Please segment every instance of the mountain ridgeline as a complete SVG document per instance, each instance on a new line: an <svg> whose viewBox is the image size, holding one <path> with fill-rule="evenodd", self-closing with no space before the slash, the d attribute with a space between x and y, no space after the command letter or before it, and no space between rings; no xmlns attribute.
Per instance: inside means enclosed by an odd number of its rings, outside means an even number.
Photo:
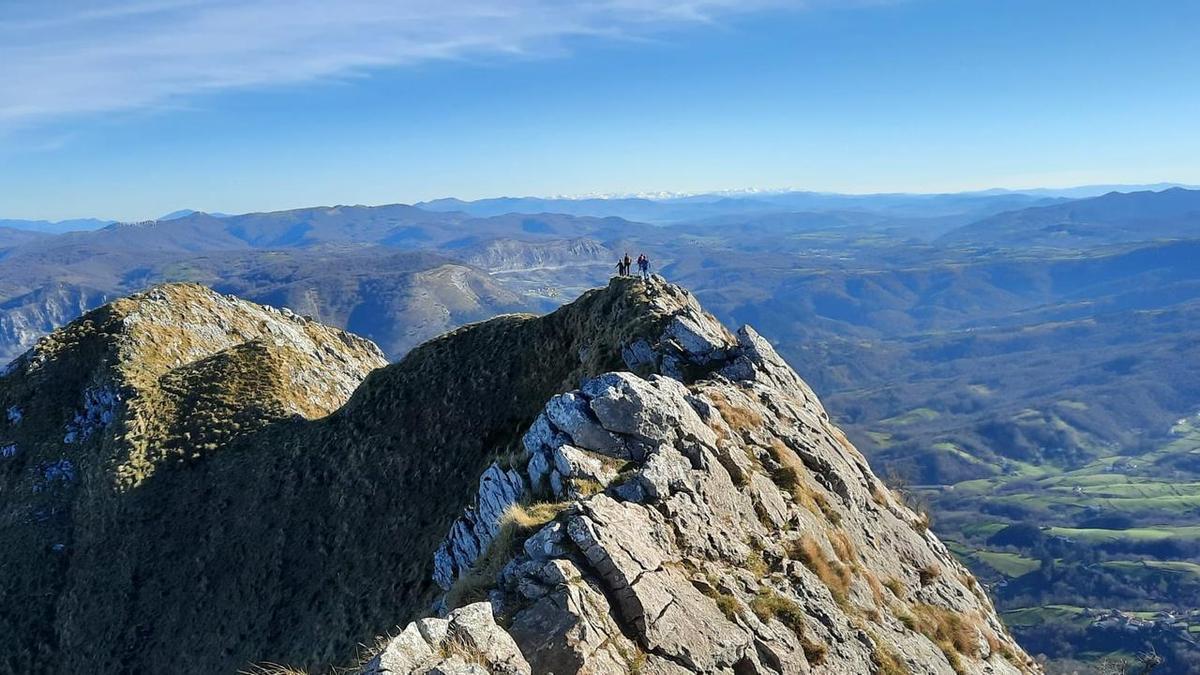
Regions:
<svg viewBox="0 0 1200 675"><path fill-rule="evenodd" d="M0 673L235 673L255 662L287 663L317 672L364 657L363 672L748 673L1008 673L1038 669L1003 628L982 588L928 529L926 520L885 487L828 417L812 392L751 328L732 335L676 285L618 279L547 315L505 315L437 337L390 366L373 343L289 312L260 306L189 284L166 285L98 308L44 338L0 378L0 570ZM400 635L362 653L356 646L415 619Z"/></svg>

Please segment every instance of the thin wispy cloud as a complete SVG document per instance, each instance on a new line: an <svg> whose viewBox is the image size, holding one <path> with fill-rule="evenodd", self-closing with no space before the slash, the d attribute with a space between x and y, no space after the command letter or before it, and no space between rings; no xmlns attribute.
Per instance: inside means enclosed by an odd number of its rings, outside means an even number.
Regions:
<svg viewBox="0 0 1200 675"><path fill-rule="evenodd" d="M718 21L733 14L775 7L801 8L802 3L779 0L594 0L583 2L552 0L160 0L113 0L103 3L80 0L58 0L54 2L6 3L0 7L0 128L59 119L65 116L176 105L202 93L363 75L378 70L437 60L554 53L570 47L570 39L585 36L640 38L687 23Z"/></svg>

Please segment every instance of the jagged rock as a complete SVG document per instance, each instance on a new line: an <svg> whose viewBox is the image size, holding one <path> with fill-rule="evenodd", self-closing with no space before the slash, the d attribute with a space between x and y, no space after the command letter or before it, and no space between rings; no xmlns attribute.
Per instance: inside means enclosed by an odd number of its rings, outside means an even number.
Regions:
<svg viewBox="0 0 1200 675"><path fill-rule="evenodd" d="M605 596L582 579L582 574L572 563L565 561L552 561L544 569L541 579L555 588L515 616L508 630L536 673L585 673L597 675L627 671L638 648L622 634L618 624L611 615L611 609Z"/></svg>
<svg viewBox="0 0 1200 675"><path fill-rule="evenodd" d="M623 348L622 353L622 359L629 370L636 373L654 372L658 365L658 355L647 340L639 338Z"/></svg>
<svg viewBox="0 0 1200 675"><path fill-rule="evenodd" d="M643 502L657 502L665 500L672 491L682 489L689 483L691 466L689 461L672 446L664 446L654 451L646 460L640 471L636 472L630 479L617 489L626 501Z"/></svg>
<svg viewBox="0 0 1200 675"><path fill-rule="evenodd" d="M521 598L505 604L512 634L536 670L559 673L868 673L894 662L914 673L1037 673L1038 667L1014 644L968 572L873 475L863 458L833 425L812 391L749 326L739 331L736 346L726 332L685 298L681 315L667 324L662 337L628 344L621 356L630 368L676 375L605 373L550 401L526 436L526 447L537 449L528 470L562 487L569 476L595 477L601 456L617 445L630 449L631 467L597 495L570 494L575 506L528 538L495 592ZM947 655L932 637L908 628L914 613L922 613L921 629L949 615L968 623L978 638L960 654Z"/></svg>
<svg viewBox="0 0 1200 675"><path fill-rule="evenodd" d="M771 344L749 325L741 327L737 332L738 349L734 358L724 365L720 372L733 381L763 381L778 390L801 394L803 403L816 412L824 419L828 417L812 389L795 372L774 349Z"/></svg>
<svg viewBox="0 0 1200 675"><path fill-rule="evenodd" d="M505 471L494 462L480 478L477 505L468 508L452 525L450 532L434 554L434 580L444 589L449 589L455 580L472 566L496 535L503 513L527 492L527 486L521 475L514 470Z"/></svg>
<svg viewBox="0 0 1200 675"><path fill-rule="evenodd" d="M562 524L558 522L552 522L527 539L523 545L524 552L532 559L541 560L563 557L568 553L563 543L567 535Z"/></svg>
<svg viewBox="0 0 1200 675"><path fill-rule="evenodd" d="M683 314L674 318L665 331L665 335L676 342L679 346L695 363L702 364L723 359L727 346L727 332L719 325Z"/></svg>
<svg viewBox="0 0 1200 675"><path fill-rule="evenodd" d="M588 381L582 386L582 392L589 398L589 407L604 429L630 437L640 448L651 448L664 443L670 444L683 439L712 444L716 441L715 434L701 420L687 400L687 389L675 380L658 376L644 380L630 373L609 373Z"/></svg>
<svg viewBox="0 0 1200 675"><path fill-rule="evenodd" d="M546 406L545 415L553 427L569 437L574 444L593 451L619 458L628 458L628 452L621 440L603 426L594 418L588 401L576 393L569 392L553 397Z"/></svg>
<svg viewBox="0 0 1200 675"><path fill-rule="evenodd" d="M497 675L531 675L532 670L510 635L497 625L493 619L492 608L488 603L476 603L453 611L444 619L424 619L410 624L396 637L387 642L381 652L369 661L361 671L363 675L423 675L427 674L462 675L485 673Z"/></svg>

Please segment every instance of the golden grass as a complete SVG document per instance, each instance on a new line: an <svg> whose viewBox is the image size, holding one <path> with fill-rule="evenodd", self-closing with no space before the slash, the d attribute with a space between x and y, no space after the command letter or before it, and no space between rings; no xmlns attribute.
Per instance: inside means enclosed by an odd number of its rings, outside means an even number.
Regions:
<svg viewBox="0 0 1200 675"><path fill-rule="evenodd" d="M255 664L244 670L238 671L239 675L309 675L309 671L285 665L268 662Z"/></svg>
<svg viewBox="0 0 1200 675"><path fill-rule="evenodd" d="M902 582L898 579L893 577L884 582L885 587L899 600L904 600L906 597L906 589Z"/></svg>
<svg viewBox="0 0 1200 675"><path fill-rule="evenodd" d="M865 580L872 594L876 606L881 608L885 607L889 604L883 592L883 588L876 575L868 569L859 568L859 573Z"/></svg>
<svg viewBox="0 0 1200 675"><path fill-rule="evenodd" d="M924 634L939 647L956 673L963 673L962 656L975 654L978 649L977 641L979 632L977 628L978 621L972 617L937 606L926 604L920 604L913 607L919 632Z"/></svg>
<svg viewBox="0 0 1200 675"><path fill-rule="evenodd" d="M872 485L871 492L872 501L880 506L886 506L888 502L887 496L883 490L887 489L883 487L877 482Z"/></svg>
<svg viewBox="0 0 1200 675"><path fill-rule="evenodd" d="M764 420L760 414L753 410L731 403L721 392L714 390L708 390L706 394L727 424L736 431L742 432L762 425Z"/></svg>
<svg viewBox="0 0 1200 675"><path fill-rule="evenodd" d="M806 535L791 544L788 552L789 556L801 562L821 580L828 588L835 601L841 606L845 606L848 601L848 594L852 576L850 568L837 561L831 560L826 556L819 543L810 535Z"/></svg>
<svg viewBox="0 0 1200 675"><path fill-rule="evenodd" d="M728 594L718 593L713 597L718 607L729 621L734 621L741 610L741 606L738 600L733 596Z"/></svg>
<svg viewBox="0 0 1200 675"><path fill-rule="evenodd" d="M581 478L578 477L569 479L571 485L574 489L574 493L584 498L603 492L605 488L599 481L589 478Z"/></svg>
<svg viewBox="0 0 1200 675"><path fill-rule="evenodd" d="M800 639L802 648L810 665L818 665L824 662L828 649L826 645L810 637L806 630L807 617L799 604L769 589L763 589L751 600L750 608L761 621L766 622L773 618L777 619L793 632Z"/></svg>
<svg viewBox="0 0 1200 675"><path fill-rule="evenodd" d="M763 558L760 551L756 550L752 550L748 556L744 564L746 570L752 573L760 579L766 576L771 570Z"/></svg>
<svg viewBox="0 0 1200 675"><path fill-rule="evenodd" d="M941 575L942 571L940 567L934 564L930 564L923 567L918 571L920 583L923 587L929 585Z"/></svg>
<svg viewBox="0 0 1200 675"><path fill-rule="evenodd" d="M468 644L461 637L453 636L441 643L438 650L438 658L443 659L450 659L458 656L464 663L482 666L490 670L492 664L479 650Z"/></svg>
<svg viewBox="0 0 1200 675"><path fill-rule="evenodd" d="M750 602L750 608L761 621L766 622L773 618L777 619L799 636L804 633L806 617L799 604L769 589L759 591Z"/></svg>
<svg viewBox="0 0 1200 675"><path fill-rule="evenodd" d="M707 583L701 590L703 594L715 601L719 609L731 622L735 620L738 615L742 610L741 603L732 595L721 591L717 581L712 575L708 575L706 579Z"/></svg>
<svg viewBox="0 0 1200 675"><path fill-rule="evenodd" d="M810 665L820 665L824 663L828 652L828 647L823 643L806 636L801 638L801 646L806 658Z"/></svg>
<svg viewBox="0 0 1200 675"><path fill-rule="evenodd" d="M456 580L446 595L446 605L450 609L485 600L489 592L495 587L496 579L502 569L514 556L524 538L556 517L566 507L566 503L543 503L529 505L513 504L501 516L497 533L469 571Z"/></svg>
<svg viewBox="0 0 1200 675"><path fill-rule="evenodd" d="M838 559L848 565L853 565L857 563L858 559L857 551L845 532L841 531L834 531L829 538L829 540L832 548Z"/></svg>
<svg viewBox="0 0 1200 675"><path fill-rule="evenodd" d="M905 663L889 648L876 640L876 647L871 657L877 666L876 675L910 675L911 672Z"/></svg>
<svg viewBox="0 0 1200 675"><path fill-rule="evenodd" d="M648 658L647 653L638 648L637 648L633 656L629 659L627 664L629 668L630 675L641 675L644 671Z"/></svg>
<svg viewBox="0 0 1200 675"><path fill-rule="evenodd" d="M806 480L807 469L794 451L778 438L773 437L768 446L768 452L779 466L771 474L771 478L779 488L792 495L794 500L816 516L821 517L835 525L840 525L842 516L829 502L825 495Z"/></svg>

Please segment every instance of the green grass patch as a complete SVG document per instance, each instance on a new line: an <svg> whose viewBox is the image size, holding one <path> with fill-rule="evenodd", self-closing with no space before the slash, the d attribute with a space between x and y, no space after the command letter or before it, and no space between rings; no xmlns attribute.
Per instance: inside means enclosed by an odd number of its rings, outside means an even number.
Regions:
<svg viewBox="0 0 1200 675"><path fill-rule="evenodd" d="M940 417L940 413L930 408L920 407L909 411L900 415L881 420L881 424L888 424L898 426L902 426L931 421Z"/></svg>
<svg viewBox="0 0 1200 675"><path fill-rule="evenodd" d="M1068 623L1082 626L1090 623L1090 619L1083 615L1084 608L1070 605L1049 605L1041 607L1034 607L1014 609L1002 612L1002 618L1007 626L1019 628L1027 628L1050 624Z"/></svg>
<svg viewBox="0 0 1200 675"><path fill-rule="evenodd" d="M1038 560L1030 558L1013 553L984 550L974 551L973 557L1000 573L1011 578L1018 577L1038 569L1041 565Z"/></svg>
<svg viewBox="0 0 1200 675"><path fill-rule="evenodd" d="M1190 540L1200 539L1200 526L1185 526L1183 527L1148 527L1120 530L1088 528L1052 527L1047 530L1052 535L1062 536L1089 543L1101 543L1119 541L1151 542L1165 540L1175 537Z"/></svg>

